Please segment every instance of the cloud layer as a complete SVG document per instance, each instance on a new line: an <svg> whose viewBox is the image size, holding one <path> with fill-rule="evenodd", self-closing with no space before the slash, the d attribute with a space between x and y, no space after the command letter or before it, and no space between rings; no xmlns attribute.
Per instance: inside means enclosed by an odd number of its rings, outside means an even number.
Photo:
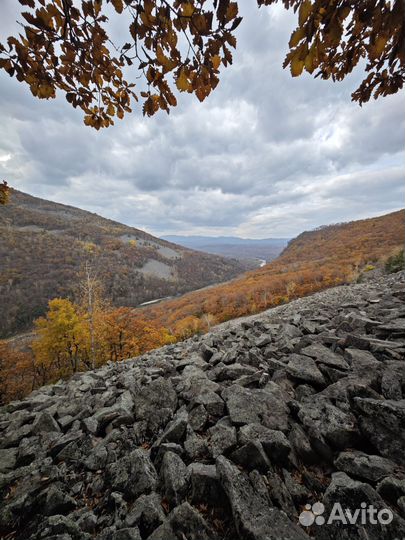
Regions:
<svg viewBox="0 0 405 540"><path fill-rule="evenodd" d="M295 79L281 67L289 36L294 27L294 15L279 7L257 9L253 3L240 2L244 17L238 36L234 65L223 71L220 86L202 105L194 97L181 95L178 107L168 116L162 113L150 119L143 118L139 110L102 133L83 126L81 112L71 109L62 96L51 102L37 101L24 86L0 72L0 176L17 188L38 196L80 207L157 234L231 234L250 237L291 236L323 224L379 215L403 207L403 169L405 122L402 93L360 107L350 101L350 95L361 79L363 73L358 73L337 84L305 76ZM0 23L0 40L14 30L14 0L5 0L4 15Z"/></svg>

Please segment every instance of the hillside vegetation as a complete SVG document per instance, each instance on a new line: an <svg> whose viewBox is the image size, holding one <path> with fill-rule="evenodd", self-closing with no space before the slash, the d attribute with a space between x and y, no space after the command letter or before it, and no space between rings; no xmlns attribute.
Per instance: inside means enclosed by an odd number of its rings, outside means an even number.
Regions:
<svg viewBox="0 0 405 540"><path fill-rule="evenodd" d="M403 249L405 240L405 211L402 210L380 217L322 227L314 231L304 232L290 242L279 258L264 267L249 272L230 282L207 290L194 292L172 301L168 301L150 309L150 317L170 328L183 325L184 333L192 333L195 328L204 329L204 320L209 313L212 324L221 322L241 316L262 311L268 308L325 288L354 281L373 270L375 265L380 265L392 255Z"/></svg>
<svg viewBox="0 0 405 540"><path fill-rule="evenodd" d="M381 217L325 227L302 234L292 241L278 259L260 269L246 273L241 277L222 285L209 287L185 295L180 298L163 301L159 304L142 308L114 307L106 301L96 289L90 310L87 291L83 288L76 302L60 298L50 301L47 315L36 320L34 333L26 338L0 342L0 403L24 396L34 388L74 373L102 365L109 361L116 362L142 354L148 351L210 330L213 325L241 316L255 313L326 288L363 279L372 274L384 271L399 271L404 257L399 255L403 249L405 210Z"/></svg>
<svg viewBox="0 0 405 540"><path fill-rule="evenodd" d="M98 276L103 285L105 294L115 306L136 306L143 302L157 298L176 295L235 277L248 267L239 261L194 251L159 239L142 231L76 208L40 199L12 189L9 204L0 209L0 293L2 301L0 325L0 336L6 336L30 327L35 318L45 313L48 301L55 297L75 297L77 286L84 263L90 260L93 267L97 267Z"/></svg>

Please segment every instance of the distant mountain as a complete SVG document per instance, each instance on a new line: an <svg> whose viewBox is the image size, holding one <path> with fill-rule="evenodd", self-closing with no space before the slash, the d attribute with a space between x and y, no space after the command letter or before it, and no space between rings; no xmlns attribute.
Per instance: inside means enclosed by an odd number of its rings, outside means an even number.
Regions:
<svg viewBox="0 0 405 540"><path fill-rule="evenodd" d="M191 250L157 238L138 229L121 224L80 209L44 200L13 190L9 204L0 208L0 295L1 303L0 336L6 336L30 326L34 318L44 313L49 299L58 296L73 296L77 287L78 277L85 261L91 259L96 266L108 296L115 305L126 306L136 306L143 302L162 297L173 296L209 285L231 279L249 267L239 261Z"/></svg>
<svg viewBox="0 0 405 540"><path fill-rule="evenodd" d="M189 248L240 259L260 259L268 262L276 258L286 246L289 240L285 238L249 239L230 236L220 236L216 237L204 236L190 236L168 235L161 238Z"/></svg>

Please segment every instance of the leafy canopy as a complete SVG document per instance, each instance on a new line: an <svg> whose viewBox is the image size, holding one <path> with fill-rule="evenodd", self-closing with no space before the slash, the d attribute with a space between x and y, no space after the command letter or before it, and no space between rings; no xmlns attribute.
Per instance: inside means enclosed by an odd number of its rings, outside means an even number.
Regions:
<svg viewBox="0 0 405 540"><path fill-rule="evenodd" d="M223 0L18 0L26 10L22 11L21 32L18 36L10 36L4 45L0 43L0 68L29 86L34 96L44 99L54 98L58 89L64 92L68 102L84 111L84 123L97 129L111 125L115 116L121 119L131 109L133 101L143 100L143 114L149 116L162 109L168 112L177 102L173 89L195 94L200 101L204 100L218 84L220 68L232 64L232 48L236 47L235 30L241 21L237 1ZM326 79L341 80L364 58L368 75L351 97L361 104L374 97L395 93L403 86L405 75L405 10L403 0L257 0L258 6L279 3L298 12L298 26L291 37L284 67L289 66L293 76L299 76L304 70ZM129 29L128 41L119 46L112 42L107 13L111 5ZM137 78L142 78L139 92L125 74L134 63Z"/></svg>

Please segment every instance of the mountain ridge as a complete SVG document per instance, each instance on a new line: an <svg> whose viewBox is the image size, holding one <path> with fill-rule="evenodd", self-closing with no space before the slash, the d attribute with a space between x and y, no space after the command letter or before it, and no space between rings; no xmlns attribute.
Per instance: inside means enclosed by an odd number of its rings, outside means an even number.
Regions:
<svg viewBox="0 0 405 540"><path fill-rule="evenodd" d="M232 236L213 236L215 237L192 235L188 236L176 235L166 235L161 238L170 241L175 242L186 247L229 257L235 257L239 259L250 259L255 258L268 262L276 258L287 244L290 239L284 238L250 239Z"/></svg>
<svg viewBox="0 0 405 540"><path fill-rule="evenodd" d="M157 238L143 231L74 207L37 198L13 189L9 204L0 208L0 233L2 240L0 247L0 258L2 262L0 277L0 290L3 302L3 318L0 324L0 335L9 335L14 331L28 328L33 319L44 313L49 299L58 296L74 296L82 265L87 261L97 268L107 296L115 305L136 306L143 302L159 297L172 296L235 277L253 265L235 260L188 249Z"/></svg>

